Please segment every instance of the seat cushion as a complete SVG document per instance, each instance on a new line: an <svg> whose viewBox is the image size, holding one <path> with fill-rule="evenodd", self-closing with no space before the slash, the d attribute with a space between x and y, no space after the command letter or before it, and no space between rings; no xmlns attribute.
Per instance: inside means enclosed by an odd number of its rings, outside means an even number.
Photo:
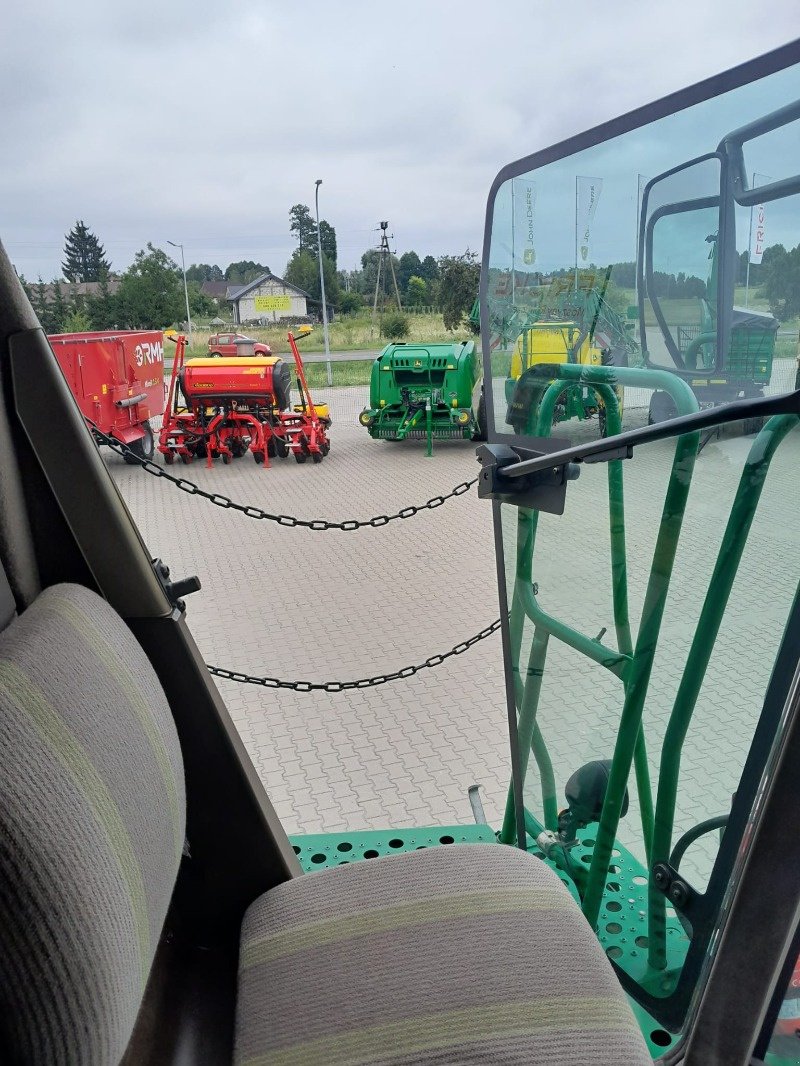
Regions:
<svg viewBox="0 0 800 1066"><path fill-rule="evenodd" d="M646 1064L652 1062L632 1013L608 960L564 885L543 862L512 848L499 845L443 846L334 868L287 881L256 900L246 912L241 939L236 1054L237 1066L331 1066L335 1064L476 1064Z"/></svg>
<svg viewBox="0 0 800 1066"><path fill-rule="evenodd" d="M183 848L185 823L183 768L177 734L164 694L143 650L107 603L83 587L61 585L48 589L0 635L0 1060L27 1064L117 1066L131 1034L168 907Z"/></svg>

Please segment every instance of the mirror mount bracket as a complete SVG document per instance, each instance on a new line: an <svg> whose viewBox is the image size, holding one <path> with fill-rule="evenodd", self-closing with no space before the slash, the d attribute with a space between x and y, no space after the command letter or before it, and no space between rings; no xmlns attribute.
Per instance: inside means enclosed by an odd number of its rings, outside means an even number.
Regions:
<svg viewBox="0 0 800 1066"><path fill-rule="evenodd" d="M478 482L478 498L496 500L518 506L560 515L564 513L567 481L576 480L581 470L577 464L569 462L535 471L522 477L508 477L503 474L510 467L527 460L540 458L548 454L565 450L571 444L566 438L532 438L527 445L483 444L477 450L477 456L482 468Z"/></svg>

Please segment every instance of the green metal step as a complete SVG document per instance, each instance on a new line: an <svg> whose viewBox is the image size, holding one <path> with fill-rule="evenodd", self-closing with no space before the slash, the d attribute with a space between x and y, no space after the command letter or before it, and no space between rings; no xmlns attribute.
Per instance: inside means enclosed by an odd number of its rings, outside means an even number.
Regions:
<svg viewBox="0 0 800 1066"><path fill-rule="evenodd" d="M289 838L304 872L311 872L348 863L437 846L442 846L455 843L496 843L496 834L489 825L470 825L444 826L319 834L296 834Z"/></svg>

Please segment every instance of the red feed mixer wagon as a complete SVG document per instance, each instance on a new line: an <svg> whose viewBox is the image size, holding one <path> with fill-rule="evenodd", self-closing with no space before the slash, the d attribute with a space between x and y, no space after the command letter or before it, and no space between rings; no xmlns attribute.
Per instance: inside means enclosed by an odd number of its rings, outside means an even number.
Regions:
<svg viewBox="0 0 800 1066"><path fill-rule="evenodd" d="M163 358L163 334L159 331L114 331L51 335L49 342L82 413L97 429L127 446L133 454L124 456L127 463L136 463L138 459L152 459L154 452L154 439L150 419L161 415L164 407Z"/></svg>
<svg viewBox="0 0 800 1066"><path fill-rule="evenodd" d="M327 432L330 422L327 406L313 404L293 335L289 333L301 403L291 407L292 375L289 364L279 357L258 354L240 357L213 357L185 360L186 339L182 335L175 338L176 352L158 448L168 465L174 464L176 456L186 465L196 458L206 458L208 466L218 456L226 464L250 451L256 462L268 464L269 457L287 458L291 451L299 464L310 458L320 463L330 448Z"/></svg>

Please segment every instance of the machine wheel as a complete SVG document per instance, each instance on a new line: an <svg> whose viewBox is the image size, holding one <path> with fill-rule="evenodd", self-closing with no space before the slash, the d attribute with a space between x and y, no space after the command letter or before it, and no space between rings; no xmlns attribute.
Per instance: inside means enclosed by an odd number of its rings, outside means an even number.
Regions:
<svg viewBox="0 0 800 1066"><path fill-rule="evenodd" d="M171 449L167 452L163 453L163 458L165 464L170 466L174 464L175 460L175 454Z"/></svg>
<svg viewBox="0 0 800 1066"><path fill-rule="evenodd" d="M652 425L666 421L677 416L677 409L674 401L668 393L661 391L655 391L651 397L649 406L648 417L648 424Z"/></svg>
<svg viewBox="0 0 800 1066"><path fill-rule="evenodd" d="M486 412L485 395L483 388L482 389L477 414L477 424L471 439L478 442L486 441L488 437L488 424Z"/></svg>
<svg viewBox="0 0 800 1066"><path fill-rule="evenodd" d="M323 457L327 457L330 451L330 442L326 441L325 443L320 445Z"/></svg>
<svg viewBox="0 0 800 1066"><path fill-rule="evenodd" d="M128 446L130 451L135 455L124 454L124 458L125 462L131 465L139 465L137 460L148 461L153 459L155 449L154 440L154 435L151 427L149 421L146 421L141 424L145 435L141 438L133 442Z"/></svg>
<svg viewBox="0 0 800 1066"><path fill-rule="evenodd" d="M194 457L190 454L180 453L181 462L185 465L190 465L192 462Z"/></svg>
<svg viewBox="0 0 800 1066"><path fill-rule="evenodd" d="M274 436L275 448L275 453L280 459L287 459L290 452L290 447L287 441L283 437Z"/></svg>
<svg viewBox="0 0 800 1066"><path fill-rule="evenodd" d="M261 451L255 451L251 454L253 454L253 458L256 463L259 464L263 463L265 458L265 453Z"/></svg>
<svg viewBox="0 0 800 1066"><path fill-rule="evenodd" d="M229 453L224 452L220 454L224 465L228 465L231 463L233 456Z"/></svg>
<svg viewBox="0 0 800 1066"><path fill-rule="evenodd" d="M298 451L293 454L297 463L301 464L305 463L308 457L307 453L302 451Z"/></svg>
<svg viewBox="0 0 800 1066"><path fill-rule="evenodd" d="M317 452L312 452L311 455L312 461L314 464L318 464L322 462L324 457L322 450Z"/></svg>

